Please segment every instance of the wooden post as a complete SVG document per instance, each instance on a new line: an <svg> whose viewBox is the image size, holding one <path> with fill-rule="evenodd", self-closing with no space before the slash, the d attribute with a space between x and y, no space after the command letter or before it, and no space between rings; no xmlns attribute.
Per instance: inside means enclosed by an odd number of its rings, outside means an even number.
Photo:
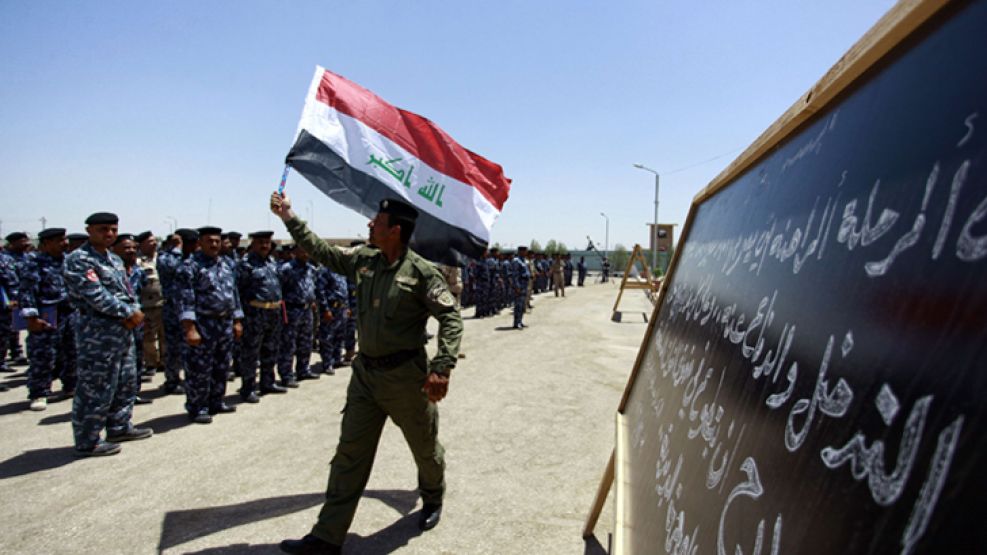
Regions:
<svg viewBox="0 0 987 555"><path fill-rule="evenodd" d="M612 451L603 476L600 483L592 506L584 527L582 537L587 540L594 535L594 530L601 512L614 480L614 470L615 456L614 451Z"/></svg>

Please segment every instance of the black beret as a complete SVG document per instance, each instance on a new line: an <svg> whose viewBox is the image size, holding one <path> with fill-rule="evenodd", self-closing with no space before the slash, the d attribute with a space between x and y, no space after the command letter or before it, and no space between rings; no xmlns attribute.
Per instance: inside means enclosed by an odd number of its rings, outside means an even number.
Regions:
<svg viewBox="0 0 987 555"><path fill-rule="evenodd" d="M64 237L66 233L66 229L62 228L47 228L38 233L38 239L41 240Z"/></svg>
<svg viewBox="0 0 987 555"><path fill-rule="evenodd" d="M238 239L242 237L242 234L236 231L229 231L228 235L230 239Z"/></svg>
<svg viewBox="0 0 987 555"><path fill-rule="evenodd" d="M516 248L519 253L523 251L527 251L529 247L525 246L520 246Z"/></svg>
<svg viewBox="0 0 987 555"><path fill-rule="evenodd" d="M88 241L88 235L83 233L71 233L66 236L69 241Z"/></svg>
<svg viewBox="0 0 987 555"><path fill-rule="evenodd" d="M210 235L222 235L222 229L218 227L210 226L204 226L197 229L199 236Z"/></svg>
<svg viewBox="0 0 987 555"><path fill-rule="evenodd" d="M139 243L141 243L150 238L154 235L151 231L145 231L135 236L135 240Z"/></svg>
<svg viewBox="0 0 987 555"><path fill-rule="evenodd" d="M5 237L6 241L12 242L28 238L28 235L24 232L12 232Z"/></svg>
<svg viewBox="0 0 987 555"><path fill-rule="evenodd" d="M98 212L89 216L84 222L88 225L113 224L119 224L119 217L115 214L107 212Z"/></svg>
<svg viewBox="0 0 987 555"><path fill-rule="evenodd" d="M380 200L379 207L379 213L386 213L390 215L395 216L406 221L415 222L418 216L418 211L411 205L404 201L391 198Z"/></svg>
<svg viewBox="0 0 987 555"><path fill-rule="evenodd" d="M266 239L272 239L274 232L272 231L256 231L249 234L249 237L253 239L255 238Z"/></svg>
<svg viewBox="0 0 987 555"><path fill-rule="evenodd" d="M185 228L181 228L174 231L175 235L176 234L181 238L183 242L194 242L199 240L199 235L197 231L191 229Z"/></svg>
<svg viewBox="0 0 987 555"><path fill-rule="evenodd" d="M134 241L136 237L132 234L128 233L121 233L123 234L118 234L117 238L114 243L114 246L123 242L124 241L129 240Z"/></svg>

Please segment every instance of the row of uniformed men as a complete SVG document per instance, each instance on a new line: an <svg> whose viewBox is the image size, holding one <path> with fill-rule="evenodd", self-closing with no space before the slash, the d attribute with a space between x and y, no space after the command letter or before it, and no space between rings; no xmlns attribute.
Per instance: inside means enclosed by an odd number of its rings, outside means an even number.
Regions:
<svg viewBox="0 0 987 555"><path fill-rule="evenodd" d="M30 254L26 234L8 234L8 253L0 252L0 293L3 297L1 323L20 318L28 324L28 388L32 410L44 410L54 377L61 379L64 393L74 394L73 417L77 451L83 454L110 454L119 448L99 441L99 425L94 438L92 430L102 420L111 441L149 437L150 430L134 430L128 420L134 402L138 400L143 329L152 323L147 314L158 313L167 332L162 348L165 354L166 390L182 392L180 373L185 368L186 409L195 422L209 423L212 414L235 410L222 402L235 338L243 334L245 347L238 358L243 382L241 394L246 402L258 402L256 378L258 358L261 366L260 393L285 391L274 382L274 361L280 349L279 366L282 386L296 387L298 378L310 378L339 364L353 299L342 277L309 264L304 253L280 264L268 256L272 247L271 232L253 233L250 251L242 258L236 253L235 234L223 235L218 228L179 231L158 255L154 237L149 231L136 237L116 234L116 216L103 213L87 218L89 235L82 241L55 227L40 232L38 250ZM102 371L87 377L83 368L104 345L103 337L92 341L90 323L110 321L129 332L122 358L98 358L98 368L114 362L120 367L110 384ZM316 370L309 367L314 323L320 321L322 365ZM93 262L74 281L82 287L73 293L72 256ZM114 238L104 249L93 237L93 228L105 229ZM0 348L17 342L6 325L0 328ZM116 293L118 303L114 303L113 285L123 285ZM149 367L153 369L156 352L151 354ZM93 418L88 408L100 413ZM352 357L352 342L346 355ZM136 310L128 312L120 303Z"/></svg>
<svg viewBox="0 0 987 555"><path fill-rule="evenodd" d="M481 318L498 314L503 309L514 305L519 292L523 291L525 299L523 306L530 311L532 295L554 290L555 296L565 296L565 287L572 286L573 271L578 272L578 285L583 286L587 273L587 267L583 258L574 266L569 255L555 255L550 259L547 254L531 252L527 247L521 247L515 252L501 252L495 248L489 250L481 260L472 262L462 269L462 306L476 306L475 318ZM523 280L523 287L519 285L518 280ZM526 272L520 270L522 265L526 268Z"/></svg>

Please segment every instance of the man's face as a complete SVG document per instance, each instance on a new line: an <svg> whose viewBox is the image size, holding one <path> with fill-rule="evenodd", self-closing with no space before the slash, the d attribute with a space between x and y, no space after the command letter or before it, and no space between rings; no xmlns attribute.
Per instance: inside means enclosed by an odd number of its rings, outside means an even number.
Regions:
<svg viewBox="0 0 987 555"><path fill-rule="evenodd" d="M219 255L222 244L221 236L217 234L201 235L199 243L203 254L208 257L213 258Z"/></svg>
<svg viewBox="0 0 987 555"><path fill-rule="evenodd" d="M118 224L95 224L85 227L91 242L96 248L106 249L110 248L116 240L118 233Z"/></svg>
<svg viewBox="0 0 987 555"><path fill-rule="evenodd" d="M230 239L226 238L227 239L222 239L222 243L221 252L223 255L228 254L232 252L234 248Z"/></svg>
<svg viewBox="0 0 987 555"><path fill-rule="evenodd" d="M25 252L30 245L30 241L26 238L21 238L9 243L8 244L8 250L11 252L20 253Z"/></svg>
<svg viewBox="0 0 987 555"><path fill-rule="evenodd" d="M266 257L270 254L272 246L272 238L253 238L251 244L251 251L262 257Z"/></svg>
<svg viewBox="0 0 987 555"><path fill-rule="evenodd" d="M299 246L294 250L295 259L299 261L300 263L304 264L308 262L310 258L308 252Z"/></svg>
<svg viewBox="0 0 987 555"><path fill-rule="evenodd" d="M39 246L42 251L55 258L61 257L66 251L68 247L68 239L64 236L47 239L41 242Z"/></svg>
<svg viewBox="0 0 987 555"><path fill-rule="evenodd" d="M368 223L369 233L369 243L373 246L380 248L391 245L396 241L400 242L400 227L390 225L390 216L386 213L379 213Z"/></svg>
<svg viewBox="0 0 987 555"><path fill-rule="evenodd" d="M228 239L230 241L231 245L231 250L233 250L237 249L240 245L241 238L239 236L235 237L232 237Z"/></svg>
<svg viewBox="0 0 987 555"><path fill-rule="evenodd" d="M126 239L113 246L113 252L122 258L123 260L128 266L132 265L136 262L137 246L136 242L134 240Z"/></svg>
<svg viewBox="0 0 987 555"><path fill-rule="evenodd" d="M146 256L150 256L154 254L157 249L158 245L156 238L152 235L140 243L140 250L142 254Z"/></svg>

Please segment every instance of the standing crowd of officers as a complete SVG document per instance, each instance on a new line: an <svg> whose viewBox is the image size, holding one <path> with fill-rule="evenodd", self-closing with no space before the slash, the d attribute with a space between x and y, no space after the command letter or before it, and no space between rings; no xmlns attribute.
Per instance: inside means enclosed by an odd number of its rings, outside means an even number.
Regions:
<svg viewBox="0 0 987 555"><path fill-rule="evenodd" d="M27 386L30 410L45 411L55 378L61 382L61 396L73 398L72 424L78 456L107 455L120 451L119 442L150 437L152 430L133 427L130 421L133 405L152 402L140 397L141 384L163 371L165 393L186 395L185 409L191 421L207 425L215 414L234 412L236 407L223 403L227 381L239 376L242 401L257 404L260 395L286 392L303 380L316 378L352 361L356 348L355 287L340 275L310 263L307 252L290 244L276 249L271 231L251 232L249 246L240 247L241 234L210 227L177 230L160 244L150 230L136 235L118 233L118 217L112 213L95 213L86 220L88 234L69 234L60 227L40 231L36 248L24 232L7 234L5 248L0 251L0 371L13 372L6 360L28 365ZM27 330L26 355L21 349L20 330ZM314 348L321 354L321 364L309 364Z"/></svg>
<svg viewBox="0 0 987 555"><path fill-rule="evenodd" d="M461 303L463 307L475 306L475 319L498 315L504 308L513 307L514 328L524 329L523 314L533 309L531 302L533 295L552 291L556 297L565 297L565 287L571 287L574 273L578 276L577 286L583 287L587 274L587 267L583 257L574 265L569 254L550 255L532 251L523 246L514 251L501 251L493 247L478 261L472 261L460 270L462 284L458 289L461 293Z"/></svg>

